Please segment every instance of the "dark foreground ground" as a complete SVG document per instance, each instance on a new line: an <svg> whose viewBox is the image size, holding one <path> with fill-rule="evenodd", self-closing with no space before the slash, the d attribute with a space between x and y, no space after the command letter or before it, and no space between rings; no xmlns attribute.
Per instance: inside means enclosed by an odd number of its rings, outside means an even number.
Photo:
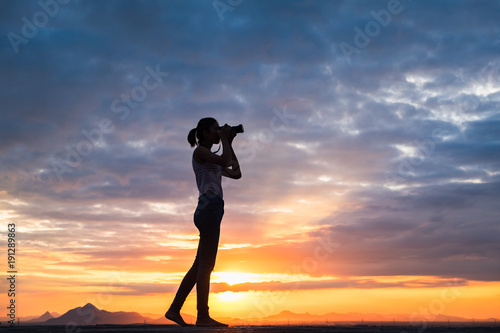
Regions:
<svg viewBox="0 0 500 333"><path fill-rule="evenodd" d="M200 332L247 333L280 333L291 332L295 333L306 332L361 333L383 332L388 333L494 333L500 333L500 325L495 327L461 326L431 326L427 327L417 326L386 326L364 325L344 326L340 325L322 326L246 326L242 327L236 326L225 328L212 328L182 327L171 325L108 325L86 326L69 327L61 326L26 326L0 327L0 332L66 333L83 333L96 332L100 333L137 332L157 333L161 332L174 333Z"/></svg>

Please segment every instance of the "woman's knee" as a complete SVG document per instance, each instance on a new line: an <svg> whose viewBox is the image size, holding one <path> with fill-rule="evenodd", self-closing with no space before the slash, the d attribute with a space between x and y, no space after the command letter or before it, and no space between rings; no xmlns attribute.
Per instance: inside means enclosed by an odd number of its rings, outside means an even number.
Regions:
<svg viewBox="0 0 500 333"><path fill-rule="evenodd" d="M200 261L199 263L198 272L202 274L210 274L213 270L215 265L215 261Z"/></svg>

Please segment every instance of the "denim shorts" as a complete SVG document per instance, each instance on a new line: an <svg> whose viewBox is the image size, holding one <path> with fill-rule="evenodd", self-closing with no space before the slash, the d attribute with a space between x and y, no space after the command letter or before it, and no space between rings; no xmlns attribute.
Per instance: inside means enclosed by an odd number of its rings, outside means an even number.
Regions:
<svg viewBox="0 0 500 333"><path fill-rule="evenodd" d="M220 227L223 215L224 215L224 200L218 196L204 194L199 197L198 204L194 214L194 222L200 233L200 237L197 254L197 260L199 260L199 264L204 266L213 267L215 264L217 253L220 234Z"/></svg>
<svg viewBox="0 0 500 333"><path fill-rule="evenodd" d="M198 204L195 211L194 216L194 220L195 224L198 229L202 228L206 225L207 226L213 226L217 224L220 226L221 221L224 214L224 200L220 196L210 193L206 193L201 195L198 199Z"/></svg>

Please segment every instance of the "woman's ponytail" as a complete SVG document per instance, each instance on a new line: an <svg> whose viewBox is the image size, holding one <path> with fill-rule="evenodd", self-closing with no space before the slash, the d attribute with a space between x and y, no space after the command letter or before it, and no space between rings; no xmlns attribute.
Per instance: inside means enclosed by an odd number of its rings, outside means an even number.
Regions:
<svg viewBox="0 0 500 333"><path fill-rule="evenodd" d="M187 139L191 146L192 147L197 146L202 142L204 141L203 132L207 130L208 131L213 124L217 122L214 118L211 117L201 118L197 125L197 127L192 129L189 133Z"/></svg>
<svg viewBox="0 0 500 333"><path fill-rule="evenodd" d="M189 133L187 139L191 146L192 147L193 147L197 145L196 138L196 133L197 129L195 128L193 128Z"/></svg>

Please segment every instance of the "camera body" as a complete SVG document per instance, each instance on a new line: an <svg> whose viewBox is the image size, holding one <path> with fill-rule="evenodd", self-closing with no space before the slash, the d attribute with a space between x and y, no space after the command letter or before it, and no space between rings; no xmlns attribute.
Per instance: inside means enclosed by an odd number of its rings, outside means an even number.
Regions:
<svg viewBox="0 0 500 333"><path fill-rule="evenodd" d="M244 129L242 124L240 124L236 126L231 126L231 129L235 131L236 134L240 133L244 133ZM222 128L223 127L218 127L218 130L221 130Z"/></svg>

